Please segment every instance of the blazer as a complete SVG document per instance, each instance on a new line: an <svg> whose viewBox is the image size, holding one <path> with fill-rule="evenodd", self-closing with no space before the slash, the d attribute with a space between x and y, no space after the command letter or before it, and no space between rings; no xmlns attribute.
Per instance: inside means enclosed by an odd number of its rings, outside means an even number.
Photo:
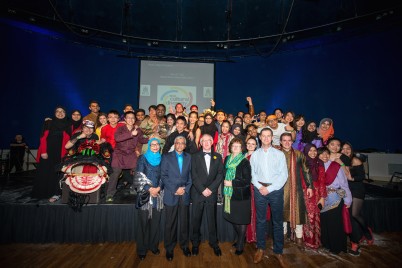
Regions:
<svg viewBox="0 0 402 268"><path fill-rule="evenodd" d="M192 202L199 202L208 201L216 203L217 199L217 195L219 186L223 180L223 165L222 156L218 153L212 151L211 156L209 174L208 174L203 150L192 155L192 163L191 165L192 169L191 173L192 175L192 179L191 198ZM209 197L205 197L202 193L207 187L213 192Z"/></svg>
<svg viewBox="0 0 402 268"><path fill-rule="evenodd" d="M191 175L191 155L183 151L183 160L182 173L180 173L178 162L176 155L176 151L171 152L163 155L161 163L161 189L164 189L164 196L163 200L165 205L174 206L178 204L179 198L181 196L175 195L175 193L179 187L185 187L185 193L182 197L185 205L189 205L190 201L190 189L192 184Z"/></svg>
<svg viewBox="0 0 402 268"><path fill-rule="evenodd" d="M231 199L234 200L246 200L250 199L251 193L250 185L251 183L251 169L250 162L245 157L239 164L236 168L236 172L235 177L232 181L233 193ZM226 174L226 164L229 158L228 156L225 160L224 167L225 167L224 174ZM224 186L222 184L222 192Z"/></svg>

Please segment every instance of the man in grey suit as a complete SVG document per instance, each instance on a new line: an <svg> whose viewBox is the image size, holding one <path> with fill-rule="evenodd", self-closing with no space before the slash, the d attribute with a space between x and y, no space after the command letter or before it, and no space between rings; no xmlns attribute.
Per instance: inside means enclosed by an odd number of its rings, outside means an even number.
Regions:
<svg viewBox="0 0 402 268"><path fill-rule="evenodd" d="M177 234L178 220L180 223L179 244L185 256L191 256L191 253L188 247L189 241L189 211L191 180L191 155L183 151L186 146L186 138L182 136L177 136L174 141L174 151L168 153L163 156L161 166L161 179L164 189L164 196L163 200L165 205L165 213L166 217L165 224L164 242L166 251L166 257L168 261L173 261L173 252L177 242Z"/></svg>
<svg viewBox="0 0 402 268"><path fill-rule="evenodd" d="M211 152L211 147L213 143L212 137L208 134L204 134L201 139L202 150L197 153L192 155L192 171L191 171L193 183L191 190L192 210L192 235L191 239L193 244L192 253L195 257L199 253L200 235L200 227L201 225L203 212L206 211L208 226L208 230L209 244L213 249L216 256L221 256L221 251L218 244L216 222L216 209L218 188L223 179L223 163L221 155L215 152Z"/></svg>

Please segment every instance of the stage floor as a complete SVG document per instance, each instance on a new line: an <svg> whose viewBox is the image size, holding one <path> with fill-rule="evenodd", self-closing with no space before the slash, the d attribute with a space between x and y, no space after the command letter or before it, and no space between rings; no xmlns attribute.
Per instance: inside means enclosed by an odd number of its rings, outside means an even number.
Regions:
<svg viewBox="0 0 402 268"><path fill-rule="evenodd" d="M30 194L32 189L34 174L30 173L13 174L9 177L0 177L0 243L91 243L136 241L137 212L134 205L135 195L131 194L129 188L122 187L117 192L113 204L105 203L105 197L101 198L99 204L89 204L83 207L81 212L75 212L66 204L62 204L60 200L54 203L49 203L47 199L41 200L31 199ZM402 232L402 194L398 191L371 183L366 185L367 191L363 214L367 223L376 233L387 232ZM217 205L217 219L218 237L221 242L232 241L235 235L232 225L223 219L222 204ZM208 230L205 218L202 224L202 239L207 239ZM164 211L162 212L161 233L161 241L163 236Z"/></svg>

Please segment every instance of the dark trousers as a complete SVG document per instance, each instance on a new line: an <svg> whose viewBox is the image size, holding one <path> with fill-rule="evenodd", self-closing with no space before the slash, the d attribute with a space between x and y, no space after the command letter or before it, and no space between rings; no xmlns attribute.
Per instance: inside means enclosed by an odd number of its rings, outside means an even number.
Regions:
<svg viewBox="0 0 402 268"><path fill-rule="evenodd" d="M116 192L116 188L119 177L122 171L122 169L121 168L113 167L113 172L110 177L108 182L107 189L107 196L113 196Z"/></svg>
<svg viewBox="0 0 402 268"><path fill-rule="evenodd" d="M152 218L148 219L149 211L147 210L143 210L139 209L138 212L139 219L139 223L137 231L137 251L138 255L145 255L147 252L147 250L155 251L158 249L160 234L160 229L161 211L158 211L155 207L152 210Z"/></svg>
<svg viewBox="0 0 402 268"><path fill-rule="evenodd" d="M207 219L208 229L208 234L209 244L213 247L218 244L217 236L216 217L216 202L207 202L203 201L201 202L193 202L192 207L192 234L191 238L193 246L198 247L200 243L200 238L201 236L200 231L203 213L205 209Z"/></svg>
<svg viewBox="0 0 402 268"><path fill-rule="evenodd" d="M166 217L165 224L164 243L166 252L173 253L175 247L178 239L179 239L179 243L181 248L188 248L189 240L189 205L184 205L183 202L182 197L179 197L179 203L175 206L171 206L165 205L165 215ZM179 233L179 237L177 240L178 227L178 223L180 231Z"/></svg>
<svg viewBox="0 0 402 268"><path fill-rule="evenodd" d="M343 225L342 209L344 205L343 199L337 207L332 209L324 212L320 214L321 234L321 242L323 247L329 249L333 253L338 254L342 251L347 253L347 236L344 231Z"/></svg>
<svg viewBox="0 0 402 268"><path fill-rule="evenodd" d="M266 233L266 215L269 203L271 207L271 219L273 227L273 252L277 254L282 254L283 252L284 241L283 222L284 196L283 188L279 190L274 191L265 196L261 195L258 189L254 186L254 193L256 212L256 228L257 244L257 248L261 249L265 249L266 247L265 237Z"/></svg>

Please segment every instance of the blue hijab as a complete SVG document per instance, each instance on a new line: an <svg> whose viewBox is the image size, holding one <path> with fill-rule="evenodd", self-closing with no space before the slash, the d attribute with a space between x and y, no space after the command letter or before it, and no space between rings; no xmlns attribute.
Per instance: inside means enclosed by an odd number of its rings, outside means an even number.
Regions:
<svg viewBox="0 0 402 268"><path fill-rule="evenodd" d="M160 146L160 142L157 138L153 138L148 141L148 147L146 152L144 155L144 156L147 160L152 166L156 166L160 164L161 159L161 155L160 152L155 152L155 153L151 151L151 142L153 141L157 141Z"/></svg>

